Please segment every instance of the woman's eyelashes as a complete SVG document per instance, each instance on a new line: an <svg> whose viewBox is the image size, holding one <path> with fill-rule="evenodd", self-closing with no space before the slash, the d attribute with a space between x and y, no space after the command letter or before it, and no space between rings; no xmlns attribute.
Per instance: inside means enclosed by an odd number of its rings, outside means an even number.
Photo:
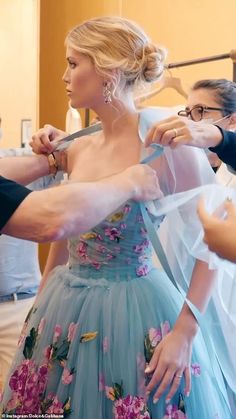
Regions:
<svg viewBox="0 0 236 419"><path fill-rule="evenodd" d="M67 59L69 68L74 69L77 65L78 64L74 61L69 59L68 60Z"/></svg>
<svg viewBox="0 0 236 419"><path fill-rule="evenodd" d="M69 62L69 67L73 69L76 67L76 63L72 62Z"/></svg>

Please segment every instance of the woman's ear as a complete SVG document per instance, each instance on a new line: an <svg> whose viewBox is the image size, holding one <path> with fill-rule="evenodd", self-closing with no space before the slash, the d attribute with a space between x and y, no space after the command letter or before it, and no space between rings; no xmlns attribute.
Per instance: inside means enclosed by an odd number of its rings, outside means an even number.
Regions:
<svg viewBox="0 0 236 419"><path fill-rule="evenodd" d="M232 129L236 130L236 112L232 113L232 114L229 119L229 128Z"/></svg>

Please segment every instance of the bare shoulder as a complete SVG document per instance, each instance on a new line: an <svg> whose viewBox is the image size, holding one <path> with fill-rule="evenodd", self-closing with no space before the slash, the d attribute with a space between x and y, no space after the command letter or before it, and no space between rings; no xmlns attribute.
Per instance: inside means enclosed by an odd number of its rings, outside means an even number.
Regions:
<svg viewBox="0 0 236 419"><path fill-rule="evenodd" d="M93 144L95 136L87 135L74 140L72 144L69 147L67 151L68 155L69 156L74 154L75 152L84 150L91 146Z"/></svg>
<svg viewBox="0 0 236 419"><path fill-rule="evenodd" d="M83 155L83 159L89 157L89 156L92 152L95 144L97 135L89 135L77 139L71 144L67 150L67 165L68 173L71 173L72 168L78 163Z"/></svg>

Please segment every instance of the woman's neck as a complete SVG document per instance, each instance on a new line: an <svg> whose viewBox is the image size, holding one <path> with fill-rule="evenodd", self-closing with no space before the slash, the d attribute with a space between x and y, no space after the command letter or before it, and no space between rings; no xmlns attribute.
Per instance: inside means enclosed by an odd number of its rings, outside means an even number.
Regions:
<svg viewBox="0 0 236 419"><path fill-rule="evenodd" d="M133 100L125 103L118 100L113 100L112 103L103 105L98 109L94 109L102 123L103 128L104 140L107 141L112 138L117 138L122 135L127 134L131 131L137 130L138 124L139 113L135 107Z"/></svg>

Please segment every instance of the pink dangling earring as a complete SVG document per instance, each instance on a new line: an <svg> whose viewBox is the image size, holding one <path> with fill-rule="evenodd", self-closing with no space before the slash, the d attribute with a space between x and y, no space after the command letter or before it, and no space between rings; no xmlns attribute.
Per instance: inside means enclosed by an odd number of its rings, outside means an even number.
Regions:
<svg viewBox="0 0 236 419"><path fill-rule="evenodd" d="M109 104L113 101L112 100L111 83L109 82L104 82L103 85L103 95L105 104Z"/></svg>

